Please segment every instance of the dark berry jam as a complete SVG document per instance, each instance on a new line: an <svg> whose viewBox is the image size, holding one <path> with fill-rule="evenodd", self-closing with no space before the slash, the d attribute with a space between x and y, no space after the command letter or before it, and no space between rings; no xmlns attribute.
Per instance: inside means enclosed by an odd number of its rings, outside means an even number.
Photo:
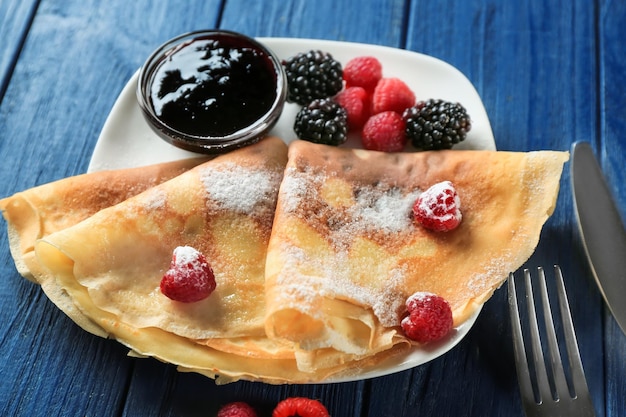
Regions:
<svg viewBox="0 0 626 417"><path fill-rule="evenodd" d="M171 128L189 135L219 137L232 134L253 124L270 110L277 97L277 75L270 57L253 45L247 44L239 38L220 33L198 36L175 47L170 51L157 63L151 76L150 103L156 116Z"/></svg>

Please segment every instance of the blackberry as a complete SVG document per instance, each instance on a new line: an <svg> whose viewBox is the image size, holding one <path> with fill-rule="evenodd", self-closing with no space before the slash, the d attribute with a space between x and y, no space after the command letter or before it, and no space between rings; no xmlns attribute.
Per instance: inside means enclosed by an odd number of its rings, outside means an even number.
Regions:
<svg viewBox="0 0 626 417"><path fill-rule="evenodd" d="M451 149L453 145L465 140L467 132L471 130L471 120L464 107L460 104L438 99L430 99L426 101L420 101L416 105L405 110L403 114L406 124L406 134L414 146L423 150Z"/></svg>
<svg viewBox="0 0 626 417"><path fill-rule="evenodd" d="M331 97L338 93L343 87L343 72L341 63L335 60L331 54L317 50L313 50L306 52L302 52L282 62L287 77L288 91L288 95L287 100L302 105L306 105L315 99Z"/></svg>
<svg viewBox="0 0 626 417"><path fill-rule="evenodd" d="M312 142L337 146L345 142L347 138L348 127L347 122L347 114L344 108L332 99L328 98L314 100L300 109L296 116L294 126L294 130L296 134L300 139L307 140Z"/></svg>

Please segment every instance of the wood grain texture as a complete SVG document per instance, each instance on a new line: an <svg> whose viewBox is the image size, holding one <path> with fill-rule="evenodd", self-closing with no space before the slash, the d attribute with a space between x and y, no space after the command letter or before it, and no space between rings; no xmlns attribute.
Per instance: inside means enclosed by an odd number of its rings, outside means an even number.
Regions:
<svg viewBox="0 0 626 417"><path fill-rule="evenodd" d="M404 1L388 0L373 2L366 4L358 0L335 1L314 1L290 0L277 2L267 1L250 2L245 0L228 0L225 5L221 28L235 30L255 36L290 37L359 42L401 47L403 42L402 38L404 13Z"/></svg>
<svg viewBox="0 0 626 417"><path fill-rule="evenodd" d="M0 53L0 76L8 81L0 106L0 196L85 171L103 123L123 86L155 47L175 35L196 29L219 28L239 31L251 36L308 38L360 42L400 47L432 55L456 66L470 79L483 99L499 149L514 150L555 149L568 150L574 140L590 140L598 152L624 214L626 210L624 160L626 143L621 136L625 129L624 58L626 6L623 2L574 0L506 2L483 0L429 2L425 0L344 1L266 0L251 2L243 0L145 1L46 0L26 2L7 0L0 2L0 36L5 47ZM241 382L220 386L200 375L179 373L172 366L152 360L127 357L125 348L114 341L99 339L80 330L48 301L38 287L20 278L13 267L3 226L0 240L0 416L211 416L225 402L244 400L256 406L262 416L269 416L276 403L287 396L301 395L321 399L335 417L456 415L460 416L523 416L514 367L505 287L496 291L466 338L451 352L423 366L390 376L345 384L280 386ZM555 213L544 229L538 249L526 266L562 264L582 355L598 416L626 416L626 338L607 314L584 259L572 208L569 175L566 169Z"/></svg>
<svg viewBox="0 0 626 417"><path fill-rule="evenodd" d="M19 56L24 40L25 39L38 3L36 0L29 1L13 0L5 0L0 3L0 38L2 41L2 46L0 49L0 103L10 79L15 64Z"/></svg>
<svg viewBox="0 0 626 417"><path fill-rule="evenodd" d="M610 187L621 211L622 219L626 223L626 115L624 110L626 106L626 97L623 87L626 81L626 60L624 56L624 45L626 45L626 28L624 24L626 17L626 3L617 1L602 1L597 13L599 23L599 69L601 76L599 80L600 108L600 134L596 144L596 150ZM606 404L607 416L626 416L626 382L623 377L626 373L626 339L611 315L605 309L605 320L604 324L605 338L604 350L606 374Z"/></svg>
<svg viewBox="0 0 626 417"><path fill-rule="evenodd" d="M626 41L626 29L624 23L626 16L626 6L621 2L609 1L603 3L598 12L600 35L600 60L599 64L600 78L598 83L601 97L600 110L601 118L599 124L600 140L596 143L599 156L608 181L620 206L622 217L626 219L626 190L624 186L626 179L625 161L626 157L626 119L624 110L626 103L626 97L623 93L622 87L626 81L626 63L624 59L624 45Z"/></svg>

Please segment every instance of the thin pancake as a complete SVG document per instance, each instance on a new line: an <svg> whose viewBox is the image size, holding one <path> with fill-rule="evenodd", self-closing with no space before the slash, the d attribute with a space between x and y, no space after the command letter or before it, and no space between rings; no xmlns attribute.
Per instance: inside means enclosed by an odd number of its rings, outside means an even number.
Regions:
<svg viewBox="0 0 626 417"><path fill-rule="evenodd" d="M59 286L53 276L43 273L34 251L34 245L37 240L57 231L70 227L91 216L102 209L117 204L154 186L173 178L207 160L203 158L195 158L128 169L102 171L70 177L35 187L0 200L0 209L7 222L7 230L10 250L19 273L25 278L39 283L50 300L85 330L102 335L103 331L77 309L73 302Z"/></svg>
<svg viewBox="0 0 626 417"><path fill-rule="evenodd" d="M266 286L267 302L266 331L269 337L291 340L308 350L332 348L342 352L362 355L392 346L403 339L398 327L406 298L416 291L428 291L445 297L452 306L455 325L462 323L488 299L509 273L520 267L534 251L543 225L555 206L563 164L568 158L568 153L548 151L524 153L485 151L444 151L392 154L336 148L300 141L291 144L288 164L281 187L266 265ZM453 182L460 196L463 219L458 229L445 233L429 232L413 222L411 216L412 205L421 192L434 184L446 180Z"/></svg>
<svg viewBox="0 0 626 417"><path fill-rule="evenodd" d="M554 208L561 170L568 154L556 152L516 153L477 151L451 151L408 154L387 154L334 148L302 142L291 143L288 162L286 145L277 138L268 138L257 144L226 154L113 206L101 210L77 224L43 237L34 247L43 267L36 273L39 282L53 282L102 335L114 337L137 354L176 364L183 371L193 371L228 382L242 378L277 383L320 382L331 376L373 366L412 347L398 327L405 298L416 291L432 291L451 301L457 326L489 298L494 289L533 252L543 224ZM206 255L216 275L217 289L207 300L183 305L165 298L157 287L168 266L175 246L193 246ZM458 230L443 234L424 231L410 221L410 207L421 191L442 180L452 180L460 194L464 218Z"/></svg>
<svg viewBox="0 0 626 417"><path fill-rule="evenodd" d="M42 263L57 279L63 288L72 288L74 282L87 289L90 299L98 309L114 315L121 322L136 328L158 328L182 337L197 339L250 336L263 336L264 296L264 264L276 201L276 196L286 161L287 147L279 138L268 138L257 144L216 158L177 177L114 206L102 210L79 224L42 238L36 245L36 253ZM178 246L192 246L205 255L213 269L218 286L210 297L194 303L174 302L160 293L159 283L170 264L173 250Z"/></svg>
<svg viewBox="0 0 626 417"><path fill-rule="evenodd" d="M264 332L264 264L278 190L287 157L286 147L282 141L273 138L217 158L115 206L102 210L83 222L43 238L36 245L36 252L42 263L81 310L109 335L126 345L137 355L153 357L178 365L181 370L194 371L227 382L243 378L275 383L294 382L316 382L347 368L346 362L360 360L362 364L370 363L374 358L330 353L334 361L319 369L300 370L295 357L299 349L292 343L267 339ZM218 288L207 299L190 305L173 302L158 292L159 282L170 261L173 248L181 245L193 246L206 255L215 273ZM389 351L380 353L381 360L395 352Z"/></svg>
<svg viewBox="0 0 626 417"><path fill-rule="evenodd" d="M29 280L36 280L31 271L39 268L34 252L34 245L36 240L73 225L89 217L104 208L109 207L174 177L207 160L207 158L193 158L189 159L128 169L102 171L74 176L31 188L0 200L0 209L7 223L10 249L19 273Z"/></svg>
<svg viewBox="0 0 626 417"><path fill-rule="evenodd" d="M363 358L360 362L351 362L352 368L343 362L320 369L313 373L304 372L298 369L298 363L292 358L270 358L247 354L238 355L218 350L189 339L155 328L137 328L120 321L119 318L105 311L99 310L90 299L86 288L74 281L69 284L68 290L87 315L97 318L96 323L118 341L131 349L134 354L144 357L152 357L161 361L177 365L178 369L183 372L195 372L217 380L218 385L241 380L261 381L272 384L295 383L313 383L323 381L329 377L353 372L353 367L368 367L402 351L400 349L393 349L383 352L377 356Z"/></svg>

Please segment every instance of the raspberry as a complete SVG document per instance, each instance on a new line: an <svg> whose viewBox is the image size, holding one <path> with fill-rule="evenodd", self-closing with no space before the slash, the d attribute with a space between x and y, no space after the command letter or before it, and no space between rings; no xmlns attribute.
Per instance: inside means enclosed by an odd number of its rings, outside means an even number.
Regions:
<svg viewBox="0 0 626 417"><path fill-rule="evenodd" d="M413 206L413 211L414 219L424 227L433 231L444 232L455 229L460 223L462 219L462 215L460 209L460 199L452 183L448 181L443 181L432 186L420 195Z"/></svg>
<svg viewBox="0 0 626 417"><path fill-rule="evenodd" d="M377 58L370 56L361 56L352 59L347 62L343 70L343 78L346 83L346 87L358 86L363 88L369 92L373 92L377 84L382 77L382 65Z"/></svg>
<svg viewBox="0 0 626 417"><path fill-rule="evenodd" d="M329 414L325 406L320 402L316 400L302 397L290 397L278 403L272 414L272 417L329 417Z"/></svg>
<svg viewBox="0 0 626 417"><path fill-rule="evenodd" d="M314 100L306 106L302 107L296 116L294 124L294 130L297 136L301 139L317 143L339 146L346 141L348 128L347 121L347 114L344 108L342 107L331 98Z"/></svg>
<svg viewBox="0 0 626 417"><path fill-rule="evenodd" d="M408 313L401 321L401 326L407 337L419 343L426 343L435 341L441 339L447 335L452 328L453 324L452 312L449 303L443 298L435 294L424 292L418 292L407 298L406 305Z"/></svg>
<svg viewBox="0 0 626 417"><path fill-rule="evenodd" d="M388 152L399 152L403 150L407 142L405 131L405 123L401 115L392 111L386 111L372 116L368 119L363 128L362 135L362 143L365 149Z"/></svg>
<svg viewBox="0 0 626 417"><path fill-rule="evenodd" d="M188 246L178 247L174 250L170 268L164 275L161 281L160 286L161 292L172 300L187 303L199 301L209 296L214 290L216 286L216 282L213 272L204 255L193 248Z"/></svg>
<svg viewBox="0 0 626 417"><path fill-rule="evenodd" d="M415 104L415 95L411 89L401 80L397 78L383 78L377 84L372 97L372 113L375 114L387 111L394 111L402 115L405 109L409 108Z"/></svg>
<svg viewBox="0 0 626 417"><path fill-rule="evenodd" d="M358 87L348 87L340 92L335 97L335 101L346 110L347 116L348 128L352 130L360 129L369 117L369 96L365 89L357 86Z"/></svg>
<svg viewBox="0 0 626 417"><path fill-rule="evenodd" d="M225 405L220 408L217 414L217 417L257 417L257 414L253 408L248 404L244 402L234 402Z"/></svg>

